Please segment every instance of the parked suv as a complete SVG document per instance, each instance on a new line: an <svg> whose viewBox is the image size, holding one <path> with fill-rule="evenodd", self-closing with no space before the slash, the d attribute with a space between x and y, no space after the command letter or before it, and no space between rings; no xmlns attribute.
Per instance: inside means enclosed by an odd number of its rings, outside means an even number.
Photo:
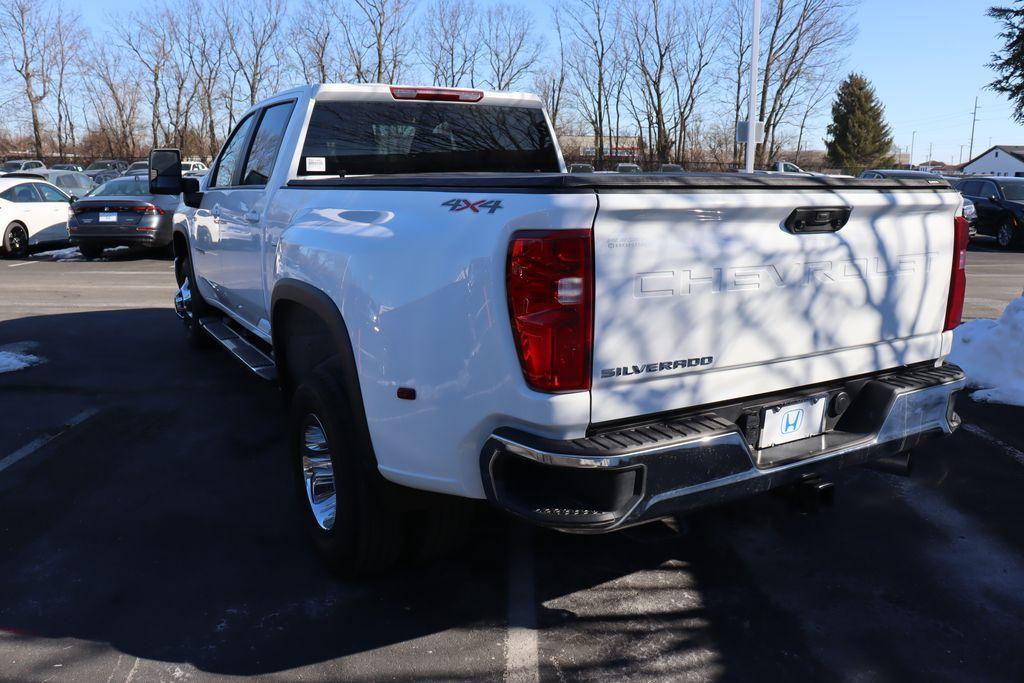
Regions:
<svg viewBox="0 0 1024 683"><path fill-rule="evenodd" d="M42 170L46 168L44 164L38 160L9 160L0 165L0 173L18 172L23 171Z"/></svg>
<svg viewBox="0 0 1024 683"><path fill-rule="evenodd" d="M973 202L976 215L977 233L984 235L993 236L1000 247L1006 249L1019 245L1024 231L1024 178L1008 177L972 177L956 181L955 186L965 197Z"/></svg>

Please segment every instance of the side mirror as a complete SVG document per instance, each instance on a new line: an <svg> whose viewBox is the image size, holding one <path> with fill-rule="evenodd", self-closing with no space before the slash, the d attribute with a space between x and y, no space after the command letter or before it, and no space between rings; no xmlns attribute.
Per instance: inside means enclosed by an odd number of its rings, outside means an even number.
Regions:
<svg viewBox="0 0 1024 683"><path fill-rule="evenodd" d="M149 156L149 189L151 194L170 195L182 194L181 171L181 158L180 151L176 149L153 149Z"/></svg>
<svg viewBox="0 0 1024 683"><path fill-rule="evenodd" d="M73 203L79 200L79 196L72 194L70 195L69 196L69 203Z"/></svg>
<svg viewBox="0 0 1024 683"><path fill-rule="evenodd" d="M990 195L988 198L990 201L995 202L999 199L998 198L996 195Z"/></svg>
<svg viewBox="0 0 1024 683"><path fill-rule="evenodd" d="M182 195L184 204L192 208L200 208L203 194L200 190L200 184L198 179L193 177L185 177L180 179L180 183L182 188Z"/></svg>

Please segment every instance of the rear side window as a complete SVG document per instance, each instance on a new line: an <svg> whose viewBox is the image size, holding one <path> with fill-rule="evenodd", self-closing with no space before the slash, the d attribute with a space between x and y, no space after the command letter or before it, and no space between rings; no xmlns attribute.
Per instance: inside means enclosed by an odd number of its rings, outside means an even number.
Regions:
<svg viewBox="0 0 1024 683"><path fill-rule="evenodd" d="M273 171L274 165L293 107L293 103L285 103L269 107L265 111L256 130L242 176L241 185L265 185Z"/></svg>
<svg viewBox="0 0 1024 683"><path fill-rule="evenodd" d="M309 175L483 172L559 172L557 154L541 109L441 102L382 102L318 101L314 107L303 147L299 173Z"/></svg>
<svg viewBox="0 0 1024 683"><path fill-rule="evenodd" d="M215 171L214 181L211 186L223 187L232 185L235 174L243 160L244 146L249 136L249 132L254 122L254 115L248 115L236 128L228 142L223 149Z"/></svg>
<svg viewBox="0 0 1024 683"><path fill-rule="evenodd" d="M958 190L963 194L969 196L979 196L980 182L971 180L973 181L965 181L958 184Z"/></svg>
<svg viewBox="0 0 1024 683"><path fill-rule="evenodd" d="M8 189L0 195L4 199L13 202L23 203L32 202L39 202L41 199L31 184L21 184Z"/></svg>

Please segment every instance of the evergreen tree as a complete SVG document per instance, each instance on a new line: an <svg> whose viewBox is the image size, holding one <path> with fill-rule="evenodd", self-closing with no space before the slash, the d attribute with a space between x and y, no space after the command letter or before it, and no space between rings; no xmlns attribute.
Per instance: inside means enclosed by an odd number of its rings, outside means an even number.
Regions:
<svg viewBox="0 0 1024 683"><path fill-rule="evenodd" d="M877 100L874 90L866 78L859 74L852 73L840 84L832 109L832 120L827 129L829 139L825 140L830 164L838 168L846 169L856 174L867 168L892 166L895 162L892 155L893 142L890 127L884 122L884 106Z"/></svg>
<svg viewBox="0 0 1024 683"><path fill-rule="evenodd" d="M987 86L991 89L1008 96L1014 107L1014 118L1019 122L1024 123L1024 8L1021 0L1015 0L1019 7L990 7L986 15L1000 21L1002 26L999 36L1004 42L1002 50L993 54L988 66L998 72L998 77Z"/></svg>

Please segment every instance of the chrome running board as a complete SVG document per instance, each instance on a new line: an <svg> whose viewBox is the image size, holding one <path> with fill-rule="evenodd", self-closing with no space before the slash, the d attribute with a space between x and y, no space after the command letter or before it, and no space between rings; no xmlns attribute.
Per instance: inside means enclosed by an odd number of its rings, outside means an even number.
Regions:
<svg viewBox="0 0 1024 683"><path fill-rule="evenodd" d="M235 356L251 371L259 377L266 380L275 380L277 376L275 364L273 358L234 329L218 316L202 317L199 322L203 329L215 340Z"/></svg>

